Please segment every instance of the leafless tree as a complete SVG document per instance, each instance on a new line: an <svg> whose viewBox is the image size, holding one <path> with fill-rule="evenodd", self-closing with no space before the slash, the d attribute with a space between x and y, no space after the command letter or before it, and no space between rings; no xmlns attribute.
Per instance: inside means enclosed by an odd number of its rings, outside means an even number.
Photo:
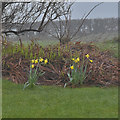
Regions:
<svg viewBox="0 0 120 120"><path fill-rule="evenodd" d="M5 33L7 35L11 33L12 33L18 36L22 33L27 32L33 31L34 32L39 32L43 31L43 30L48 23L53 21L54 20L58 19L59 17L67 14L71 6L71 3L63 2L3 2L2 5L2 24L3 28L2 33ZM36 22L40 23L36 26ZM21 45L22 45L22 41L20 40Z"/></svg>
<svg viewBox="0 0 120 120"><path fill-rule="evenodd" d="M69 10L67 14L66 14L61 17L60 15L57 20L58 21L51 21L51 22L50 26L47 26L45 30L46 32L55 38L59 40L61 44L63 44L67 42L69 42L70 32L71 27L70 29L71 25L70 27L71 17L71 10ZM52 29L52 30L48 28L49 27L53 28Z"/></svg>
<svg viewBox="0 0 120 120"><path fill-rule="evenodd" d="M102 3L99 3L92 8L89 12L82 17L83 18L79 20L80 22L78 25L76 30L74 30L74 33L71 27L71 9L69 9L68 13L63 15L62 18L60 15L58 18L58 22L56 22L52 21L52 25L54 29L52 30L54 31L48 31L46 28L46 32L55 38L59 40L61 44L63 44L67 43L73 39L77 34L80 30L86 19L93 10L98 6L104 2L100 2Z"/></svg>

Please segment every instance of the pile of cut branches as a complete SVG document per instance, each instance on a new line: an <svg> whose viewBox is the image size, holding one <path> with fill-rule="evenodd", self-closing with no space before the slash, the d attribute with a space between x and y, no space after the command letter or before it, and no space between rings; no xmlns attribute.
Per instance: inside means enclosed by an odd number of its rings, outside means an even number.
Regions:
<svg viewBox="0 0 120 120"><path fill-rule="evenodd" d="M17 50L14 54L5 54L2 58L3 63L2 72L3 76L9 76L9 79L18 84L19 83L24 83L28 80L28 76L30 67L31 57L31 53L32 53L34 60L36 57L36 59L42 56L44 58L48 58L49 62L48 65L44 66L39 66L41 70L45 72L44 76L39 77L38 82L37 84L44 85L57 85L64 86L65 83L69 81L69 79L67 75L67 73L69 70L72 63L72 57L78 57L81 59L87 54L89 54L91 59L93 60L93 63L89 63L87 71L92 71L86 78L83 83L86 85L104 86L108 86L119 85L120 83L118 80L118 63L117 59L113 58L109 52L109 51L102 52L95 46L89 43L90 44L82 44L79 42L74 43L69 43L68 45L58 46L60 45L49 46L46 48L42 48L41 46L37 45L32 45L33 50L29 47L31 47L29 44L28 49L31 51L27 53L27 57L24 56L25 52L23 51L22 55L21 52ZM22 50L27 49L26 47Z"/></svg>

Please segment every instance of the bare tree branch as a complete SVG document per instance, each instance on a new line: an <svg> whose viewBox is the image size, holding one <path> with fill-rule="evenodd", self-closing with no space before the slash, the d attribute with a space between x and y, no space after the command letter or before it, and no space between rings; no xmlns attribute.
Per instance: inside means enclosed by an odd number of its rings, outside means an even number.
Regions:
<svg viewBox="0 0 120 120"><path fill-rule="evenodd" d="M54 28L54 33L55 31L56 35L51 33L52 32L50 32L46 30L47 33L51 35L55 38L56 38L61 42L59 43L63 43L63 44L68 42L74 38L72 37L75 37L80 30L86 19L94 9L98 6L104 2L102 2L98 4L93 7L87 14L83 16L81 20L80 19L81 24L79 25L78 26L77 30L74 30L74 32L71 32L71 12L70 8L72 5L72 4L70 5L68 10L66 15L65 13L62 17L62 19L60 15L58 18L59 18L58 21L58 25L57 22L53 22L53 21L51 22ZM64 16L64 20L63 18Z"/></svg>
<svg viewBox="0 0 120 120"><path fill-rule="evenodd" d="M49 22L54 20L58 18L58 17L63 15L67 13L65 12L68 11L69 7L70 6L65 3L57 2L30 2L26 3L18 2L10 2L6 3L8 2L4 3L3 4L3 10L2 19L2 23L7 26L2 33L10 33L19 34L23 32L32 31L41 32L44 28ZM38 20L40 24L40 25L35 28L35 25ZM18 27L17 32L16 30L12 30L16 27L12 24L19 26ZM68 8L65 7L68 6Z"/></svg>
<svg viewBox="0 0 120 120"><path fill-rule="evenodd" d="M10 34L12 33L20 37L20 34L26 32L31 32L29 31L36 32L42 32L45 27L52 21L57 19L61 16L65 15L70 8L70 4L69 3L61 2L39 2L35 1L37 2L3 2L2 5L2 22L3 28L2 33L5 33L7 36L8 32ZM22 43L21 41L20 39L20 43Z"/></svg>
<svg viewBox="0 0 120 120"><path fill-rule="evenodd" d="M77 35L75 34L77 34L84 23L86 19L94 9L98 6L104 2L100 2L102 3L99 3L92 8L85 16L85 17L82 18L82 22L76 31L70 38L71 39Z"/></svg>

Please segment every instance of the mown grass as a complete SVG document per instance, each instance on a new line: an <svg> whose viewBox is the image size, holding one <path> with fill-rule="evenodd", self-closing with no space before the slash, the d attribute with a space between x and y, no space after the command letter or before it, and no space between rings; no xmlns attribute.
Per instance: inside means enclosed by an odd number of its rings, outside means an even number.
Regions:
<svg viewBox="0 0 120 120"><path fill-rule="evenodd" d="M37 43L43 47L45 47L49 45L54 45L58 43L60 41L54 40L44 40L40 41L36 41ZM23 43L26 47L29 43L30 44L31 41L23 41ZM18 43L18 42L17 41L17 43Z"/></svg>
<svg viewBox="0 0 120 120"><path fill-rule="evenodd" d="M5 80L3 80L3 102L2 106L3 110L3 118L34 118L32 117L41 118L114 118L118 116L118 91L117 87L105 88L90 87L84 88L73 88L75 89L67 88L59 88L55 86L42 86L34 88L34 90L28 89L27 88L24 92L22 89L23 89L23 85L17 85ZM114 58L118 56L118 43L114 41L108 41L104 42L99 42L93 43L97 46L103 51L108 50L112 53L113 53ZM42 41L38 43L44 47L44 46L56 44L54 41L49 42L45 41Z"/></svg>
<svg viewBox="0 0 120 120"><path fill-rule="evenodd" d="M107 40L100 42L101 41L97 42L93 42L93 44L97 46L101 51L105 51L108 50L111 54L112 56L118 58L118 42L113 39L109 39L111 40ZM49 45L54 45L58 43L58 41L52 40L48 41L50 40L45 40L47 41L38 41L38 42L41 46L45 47ZM29 43L23 42L27 44L26 45ZM82 42L80 43L83 43L84 44L84 42ZM87 43L89 42L86 42L85 43Z"/></svg>
<svg viewBox="0 0 120 120"><path fill-rule="evenodd" d="M117 38L116 37L111 39L105 40L103 42L103 40L100 42L101 41L93 42L94 46L95 45L99 48L100 48L101 51L105 51L108 50L111 54L112 56L118 58L118 42L116 40ZM56 40L45 40L39 41L38 39L37 43L43 47L45 47L49 45L54 45L60 42ZM23 41L24 46L26 46L32 41ZM85 44L84 43L90 43L88 41L86 42L86 40L82 41L81 43ZM18 43L20 42L16 42L14 43Z"/></svg>
<svg viewBox="0 0 120 120"><path fill-rule="evenodd" d="M118 89L117 87L105 88L92 87L76 88L64 88L53 86L42 86L36 87L33 89L27 89L23 91L23 85L17 85L9 81L5 80L3 80L3 93L2 116L4 118L55 118L117 118L118 116Z"/></svg>
<svg viewBox="0 0 120 120"><path fill-rule="evenodd" d="M105 51L108 50L111 54L112 56L118 58L118 42L114 40L106 40L108 41L100 42L95 42L94 44L99 48L100 48L101 51Z"/></svg>

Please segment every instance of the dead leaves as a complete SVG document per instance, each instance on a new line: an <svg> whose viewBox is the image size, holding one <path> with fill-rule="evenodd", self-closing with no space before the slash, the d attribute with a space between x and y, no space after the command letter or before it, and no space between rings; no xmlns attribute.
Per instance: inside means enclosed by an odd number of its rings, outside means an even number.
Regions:
<svg viewBox="0 0 120 120"><path fill-rule="evenodd" d="M72 63L70 59L71 59L71 53L73 57L77 53L82 60L82 56L88 53L93 61L93 63L89 63L88 66L88 70L86 71L92 71L85 80L84 83L86 85L106 86L116 85L120 85L120 81L118 81L118 63L117 59L113 58L107 51L105 52L100 52L98 48L96 46L89 44L82 44L79 42L75 43L77 44L72 44L72 43L68 46L68 50L64 48L66 47L65 46L61 46L60 50L61 50L62 56L56 57L54 57L50 53L52 49L53 51L53 53L58 53L58 46L54 46L54 47L49 49L47 48L41 48L43 49L44 49L45 55L50 55L51 55L51 58L53 58L48 65L39 65L39 68L44 71L45 71L45 74L38 79L38 84L53 85L61 85L63 86L66 81L69 81L67 74L68 71L71 63ZM18 84L20 83L24 83L27 81L29 72L30 59L26 59L18 54L15 54L14 57L12 55L8 55L3 57L3 62L4 64L2 69L3 75L4 76L9 75L10 79L14 82ZM33 50L34 53L37 52L37 55L40 49L37 45L36 49Z"/></svg>

